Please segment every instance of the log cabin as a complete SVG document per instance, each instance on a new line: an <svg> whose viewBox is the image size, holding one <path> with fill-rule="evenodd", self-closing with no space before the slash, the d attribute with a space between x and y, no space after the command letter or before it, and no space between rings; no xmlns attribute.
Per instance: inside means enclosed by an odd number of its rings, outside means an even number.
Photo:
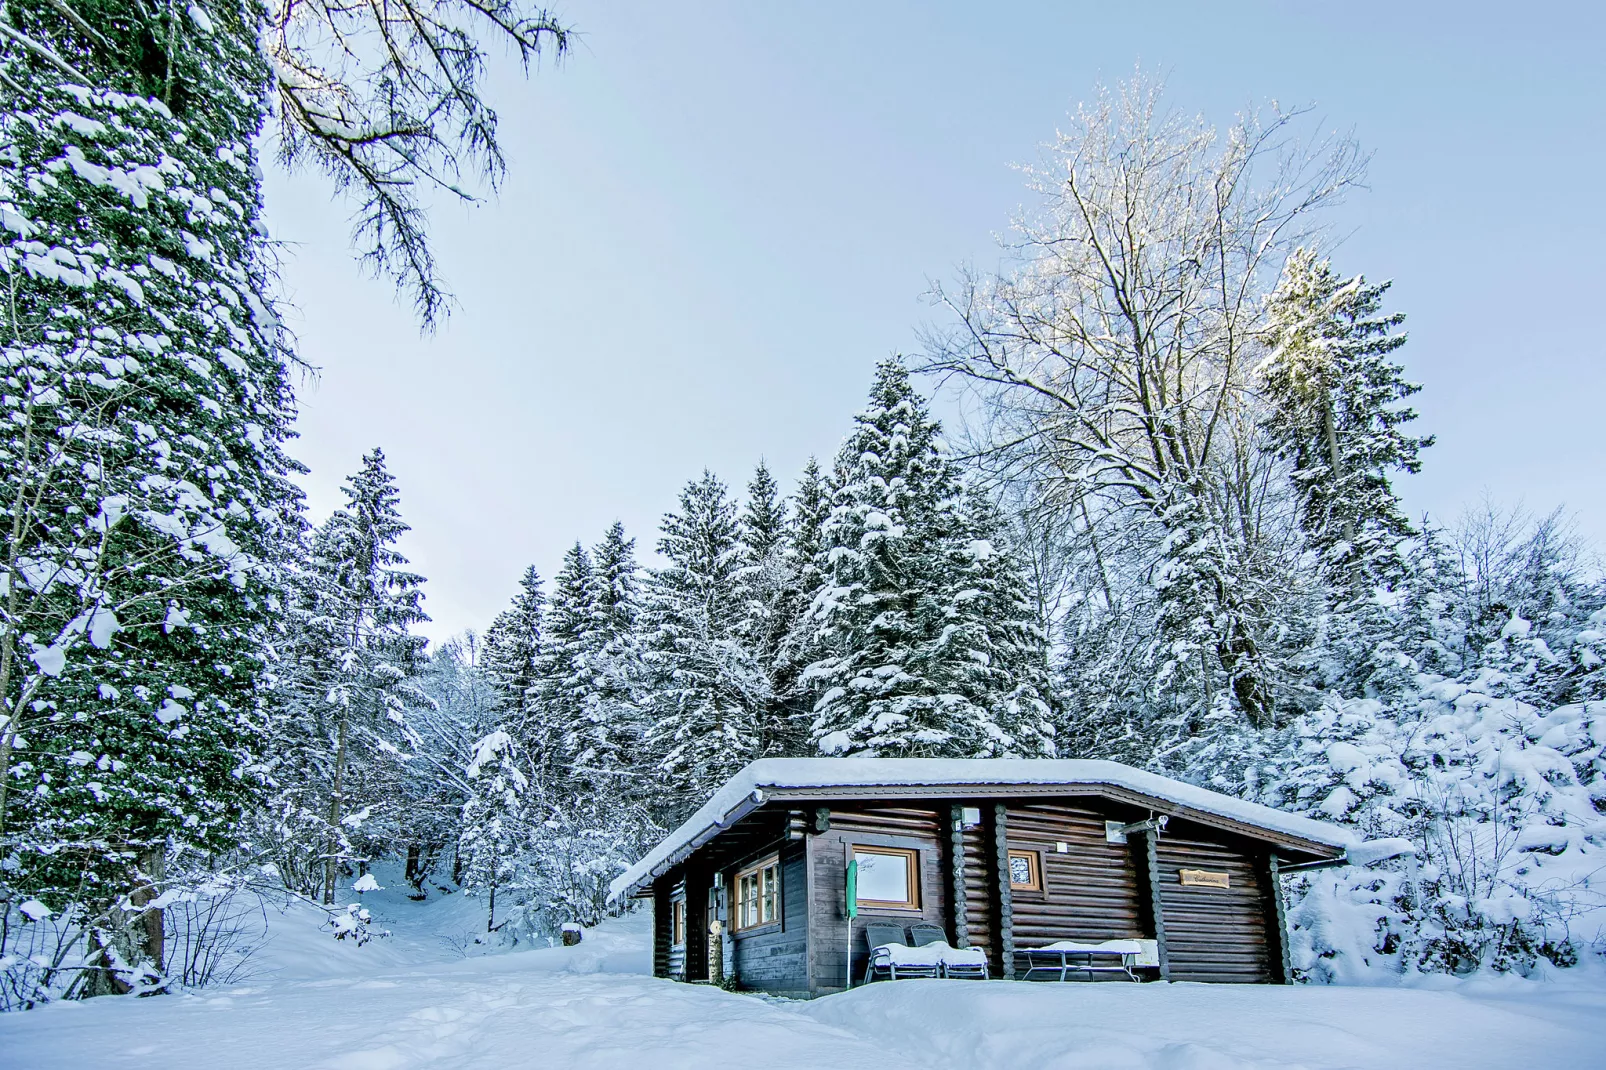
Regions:
<svg viewBox="0 0 1606 1070"><path fill-rule="evenodd" d="M757 760L728 781L694 815L612 883L612 899L651 898L654 921L654 973L691 983L730 978L741 988L803 998L837 992L863 979L871 951L863 933L868 922L941 925L950 946L984 949L992 978L1020 978L1026 969L1024 951L1061 941L1145 940L1147 977L1174 981L1287 983L1291 972L1280 873L1343 862L1356 837L1343 828L1234 798L1113 762L1091 760L803 758ZM856 863L856 919L846 905L848 861Z"/></svg>

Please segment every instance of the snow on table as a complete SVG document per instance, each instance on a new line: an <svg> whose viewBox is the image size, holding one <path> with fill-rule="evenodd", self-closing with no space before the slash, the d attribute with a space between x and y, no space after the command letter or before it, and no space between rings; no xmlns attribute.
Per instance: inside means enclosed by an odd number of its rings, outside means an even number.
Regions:
<svg viewBox="0 0 1606 1070"><path fill-rule="evenodd" d="M1021 950L1042 950L1062 952L1116 954L1129 955L1141 955L1144 950L1144 942L1134 939L1117 939L1093 943L1062 940L1047 944L1037 948L1030 948Z"/></svg>

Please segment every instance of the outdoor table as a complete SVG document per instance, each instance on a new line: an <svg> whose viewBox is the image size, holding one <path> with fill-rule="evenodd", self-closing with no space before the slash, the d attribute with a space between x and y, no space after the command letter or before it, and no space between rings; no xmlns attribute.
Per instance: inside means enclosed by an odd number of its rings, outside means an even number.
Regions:
<svg viewBox="0 0 1606 1070"><path fill-rule="evenodd" d="M1098 943L1084 943L1072 941L1061 941L1038 948L1016 948L1016 955L1025 959L1028 967L1022 979L1069 981L1071 973L1124 973L1132 980L1137 980L1132 968L1142 951L1142 945L1136 940L1112 940Z"/></svg>

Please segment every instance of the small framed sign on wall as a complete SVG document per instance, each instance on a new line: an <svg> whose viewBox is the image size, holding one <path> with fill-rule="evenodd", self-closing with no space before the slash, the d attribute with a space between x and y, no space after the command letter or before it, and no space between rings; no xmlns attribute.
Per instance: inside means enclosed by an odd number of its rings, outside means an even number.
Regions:
<svg viewBox="0 0 1606 1070"><path fill-rule="evenodd" d="M1180 869L1180 881L1182 885L1226 889L1230 887L1230 874L1225 871L1215 871L1192 869Z"/></svg>

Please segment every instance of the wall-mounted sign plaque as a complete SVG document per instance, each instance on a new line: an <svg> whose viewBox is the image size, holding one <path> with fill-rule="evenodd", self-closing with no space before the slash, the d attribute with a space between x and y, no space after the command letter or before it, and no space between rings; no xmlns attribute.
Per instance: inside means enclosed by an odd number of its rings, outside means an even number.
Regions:
<svg viewBox="0 0 1606 1070"><path fill-rule="evenodd" d="M1226 889L1230 887L1229 873L1224 871L1212 871L1192 869L1180 869L1180 881L1184 885Z"/></svg>

